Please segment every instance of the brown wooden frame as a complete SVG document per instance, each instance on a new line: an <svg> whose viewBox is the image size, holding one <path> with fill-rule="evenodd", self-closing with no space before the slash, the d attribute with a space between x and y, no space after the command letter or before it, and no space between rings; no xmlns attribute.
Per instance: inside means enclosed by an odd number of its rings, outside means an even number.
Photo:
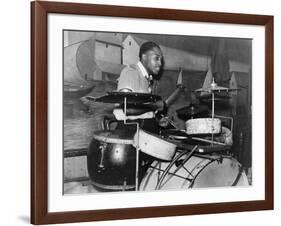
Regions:
<svg viewBox="0 0 281 226"><path fill-rule="evenodd" d="M274 20L273 16L240 14L194 11L166 9L114 6L85 4L54 2L40 2L36 1L31 3L31 223L36 224L43 224L90 221L141 218L167 216L173 216L214 213L245 211L264 210L273 209L274 196L273 193L273 155L273 97L273 30ZM47 115L48 105L47 80L48 76L47 67L47 23L47 13L77 14L83 15L112 16L130 18L140 18L170 20L221 23L252 25L261 25L265 27L265 135L265 200L219 203L151 207L98 210L63 212L48 212L48 192L47 187L48 179L47 168L48 164L47 160L48 152L48 119Z"/></svg>

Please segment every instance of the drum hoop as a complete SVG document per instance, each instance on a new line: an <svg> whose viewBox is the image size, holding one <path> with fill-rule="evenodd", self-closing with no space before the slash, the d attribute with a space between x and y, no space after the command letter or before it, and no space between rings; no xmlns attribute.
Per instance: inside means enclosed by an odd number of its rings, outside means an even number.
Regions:
<svg viewBox="0 0 281 226"><path fill-rule="evenodd" d="M130 189L134 189L135 187L135 185L125 185L127 186L119 185L106 185L95 182L91 180L91 183L95 186L103 189L114 190L119 190L126 189L124 190Z"/></svg>
<svg viewBox="0 0 281 226"><path fill-rule="evenodd" d="M191 181L189 186L188 187L188 188L192 188L196 179L201 172L209 165L215 161L217 161L217 159L213 159L209 158L208 159L204 158L206 159L202 159L202 161L201 161L197 164L196 165L191 172L192 175L192 173L198 166L198 165L207 160L209 160L206 165L203 166L194 176Z"/></svg>
<svg viewBox="0 0 281 226"><path fill-rule="evenodd" d="M155 167L161 167L161 161L153 161L149 167L147 168L150 169L154 169L152 170L147 170L147 172L146 172L144 177L148 177L150 178L153 172L153 170L158 169L156 170L160 170ZM146 186L149 181L150 180L147 180L145 185L143 186ZM152 168L153 163L154 165Z"/></svg>
<svg viewBox="0 0 281 226"><path fill-rule="evenodd" d="M220 156L211 156L208 158L207 159L205 155L201 156L194 155L192 156L198 157L203 159L197 163L194 167L189 173L192 177L192 178L185 179L185 181L189 181L187 180L190 179L190 186L189 184L188 188L192 188L193 184L197 177L201 172L204 169L210 164L222 157ZM208 161L207 164L203 165L203 167L195 174L193 174L195 169L197 169L204 161ZM231 160L231 157L225 156L221 156L224 158L230 158ZM184 166L180 166L175 169L177 169ZM181 177L176 174L173 175L179 177ZM168 167L169 167L171 163L167 166ZM186 164L188 161L187 159L187 161ZM165 176L166 177L168 174ZM168 172L169 174L169 171Z"/></svg>
<svg viewBox="0 0 281 226"><path fill-rule="evenodd" d="M157 134L152 133L142 129L140 129L140 133L145 133L149 135L159 139L165 143L170 144L174 144L176 146L174 143L169 140L164 138L161 136Z"/></svg>
<svg viewBox="0 0 281 226"><path fill-rule="evenodd" d="M95 134L92 136L97 140L107 143L122 144L129 144L133 145L134 143L133 139L123 139L117 138L107 137L103 135Z"/></svg>

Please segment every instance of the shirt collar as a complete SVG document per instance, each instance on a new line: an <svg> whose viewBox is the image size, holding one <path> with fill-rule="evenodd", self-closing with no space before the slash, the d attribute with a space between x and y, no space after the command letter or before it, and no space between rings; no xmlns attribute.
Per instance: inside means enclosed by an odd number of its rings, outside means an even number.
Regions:
<svg viewBox="0 0 281 226"><path fill-rule="evenodd" d="M139 61L137 64L137 65L139 68L143 76L147 79L151 81L152 79L153 81L153 79L152 75L149 75L147 71L141 62Z"/></svg>

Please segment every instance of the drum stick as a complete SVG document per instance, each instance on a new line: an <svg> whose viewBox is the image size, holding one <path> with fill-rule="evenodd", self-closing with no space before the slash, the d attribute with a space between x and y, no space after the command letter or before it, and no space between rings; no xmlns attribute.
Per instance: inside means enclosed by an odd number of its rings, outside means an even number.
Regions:
<svg viewBox="0 0 281 226"><path fill-rule="evenodd" d="M175 125L171 119L167 118L168 122L176 129L178 129L176 125Z"/></svg>
<svg viewBox="0 0 281 226"><path fill-rule="evenodd" d="M175 91L165 100L166 105L169 106L182 90L185 88L182 82L182 74L183 70L181 68L180 70L177 82L177 87Z"/></svg>
<svg viewBox="0 0 281 226"><path fill-rule="evenodd" d="M166 105L169 106L170 106L170 105L172 102L178 95L181 91L182 88L181 87L177 87L177 88L165 101Z"/></svg>
<svg viewBox="0 0 281 226"><path fill-rule="evenodd" d="M194 137L191 138L194 140L200 141L213 144L223 145L227 145L225 144L220 142L208 140L206 139Z"/></svg>
<svg viewBox="0 0 281 226"><path fill-rule="evenodd" d="M214 107L215 109L214 104L214 92L212 92L212 121L214 118ZM212 146L214 143L214 134L212 129Z"/></svg>

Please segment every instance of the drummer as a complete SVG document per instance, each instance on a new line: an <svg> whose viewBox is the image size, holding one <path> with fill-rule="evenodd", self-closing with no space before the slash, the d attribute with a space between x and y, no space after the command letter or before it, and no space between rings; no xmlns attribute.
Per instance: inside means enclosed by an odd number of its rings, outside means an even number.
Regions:
<svg viewBox="0 0 281 226"><path fill-rule="evenodd" d="M160 74L162 70L163 62L163 54L160 47L156 43L148 41L142 44L139 51L139 61L135 64L126 67L122 71L118 80L118 85L117 90L121 92L128 92L147 93L154 94L156 87L156 79ZM130 115L125 118L128 120L138 120L142 129L158 134L159 128L158 124L155 119L155 113L159 112L163 112L168 111L164 101L160 100L155 105L156 111L141 112L137 115ZM115 108L113 113L117 120L124 120L125 116L124 112L122 108Z"/></svg>

